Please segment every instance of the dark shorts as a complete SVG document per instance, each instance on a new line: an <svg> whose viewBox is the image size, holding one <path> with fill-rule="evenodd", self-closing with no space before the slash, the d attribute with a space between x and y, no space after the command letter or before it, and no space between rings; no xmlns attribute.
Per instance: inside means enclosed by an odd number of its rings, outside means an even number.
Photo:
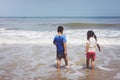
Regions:
<svg viewBox="0 0 120 80"><path fill-rule="evenodd" d="M57 54L56 58L59 60L61 60L63 57L65 59L67 57L67 53L66 55L64 54Z"/></svg>

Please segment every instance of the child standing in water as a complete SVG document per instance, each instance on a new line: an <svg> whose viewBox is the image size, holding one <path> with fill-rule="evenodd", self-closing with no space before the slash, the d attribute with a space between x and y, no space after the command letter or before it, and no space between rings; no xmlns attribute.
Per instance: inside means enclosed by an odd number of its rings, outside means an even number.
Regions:
<svg viewBox="0 0 120 80"><path fill-rule="evenodd" d="M87 36L86 49L86 65L88 69L89 65L89 61L91 58L91 65L93 70L94 68L95 61L96 55L96 51L95 53L96 47L96 45L101 53L101 50L99 44L97 42L97 38L95 34L92 30L90 30L87 32Z"/></svg>
<svg viewBox="0 0 120 80"><path fill-rule="evenodd" d="M56 44L57 52L56 58L57 60L57 69L61 69L60 68L61 59L64 58L66 66L67 68L68 64L67 52L66 43L67 41L65 36L63 34L63 30L64 30L63 26L58 26L57 30L58 34L55 36L53 42L55 46Z"/></svg>

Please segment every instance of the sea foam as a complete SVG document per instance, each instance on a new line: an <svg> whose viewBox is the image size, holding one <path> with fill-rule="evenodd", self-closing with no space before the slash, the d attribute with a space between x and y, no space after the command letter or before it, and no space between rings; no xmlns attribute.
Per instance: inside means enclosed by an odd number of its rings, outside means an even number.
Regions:
<svg viewBox="0 0 120 80"><path fill-rule="evenodd" d="M42 31L44 32L38 31L33 31L17 30L7 30L4 28L0 28L0 44L22 44L20 43L26 44L30 43L35 44L52 44L52 42L54 38L55 35L57 35L57 32L55 31ZM119 45L120 43L120 31L112 30L105 30L93 29L93 30L96 34L98 38L98 43L102 44L103 45ZM88 30L89 29L84 29L80 30L66 30L64 31L64 35L66 36L68 44L80 45L82 45L80 44L85 45L86 41L86 34Z"/></svg>

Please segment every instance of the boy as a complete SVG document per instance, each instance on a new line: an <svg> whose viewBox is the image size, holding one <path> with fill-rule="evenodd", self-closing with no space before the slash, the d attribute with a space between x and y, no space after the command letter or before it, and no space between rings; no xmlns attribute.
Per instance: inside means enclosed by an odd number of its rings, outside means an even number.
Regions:
<svg viewBox="0 0 120 80"><path fill-rule="evenodd" d="M63 26L58 26L57 30L58 34L54 37L53 44L56 45L57 51L56 60L57 58L57 69L61 69L60 68L61 59L64 58L66 66L68 66L68 60L67 55L66 42L67 42L66 38L63 34L63 30L64 30Z"/></svg>

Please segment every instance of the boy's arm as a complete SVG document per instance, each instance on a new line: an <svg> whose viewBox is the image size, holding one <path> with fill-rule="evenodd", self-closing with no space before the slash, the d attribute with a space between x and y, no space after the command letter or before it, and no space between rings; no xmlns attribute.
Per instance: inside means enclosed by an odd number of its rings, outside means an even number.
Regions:
<svg viewBox="0 0 120 80"><path fill-rule="evenodd" d="M56 45L55 37L54 36L53 44Z"/></svg>
<svg viewBox="0 0 120 80"><path fill-rule="evenodd" d="M64 54L67 54L67 45L65 41L63 45L64 45Z"/></svg>
<svg viewBox="0 0 120 80"><path fill-rule="evenodd" d="M101 49L99 44L97 44L97 46L100 53L101 51Z"/></svg>
<svg viewBox="0 0 120 80"><path fill-rule="evenodd" d="M53 44L56 45L55 41L53 41Z"/></svg>

